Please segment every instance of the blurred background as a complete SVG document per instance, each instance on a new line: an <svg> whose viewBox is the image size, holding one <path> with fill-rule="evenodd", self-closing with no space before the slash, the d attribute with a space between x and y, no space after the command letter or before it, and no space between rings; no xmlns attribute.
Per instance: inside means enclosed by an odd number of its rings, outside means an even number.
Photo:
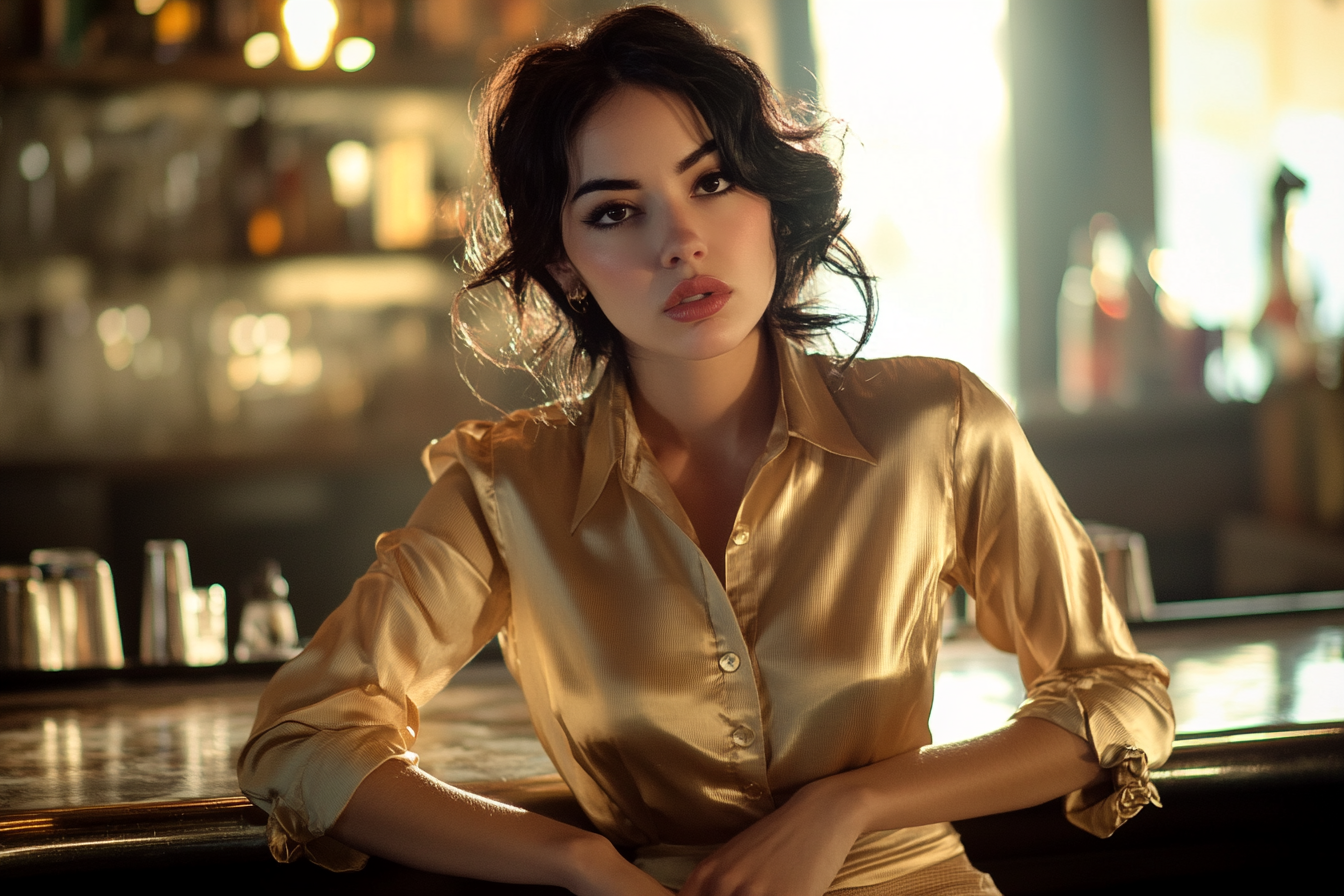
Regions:
<svg viewBox="0 0 1344 896"><path fill-rule="evenodd" d="M470 115L482 81L510 51L613 7L588 0L14 0L0 4L0 562L23 562L34 547L92 547L111 562L128 654L135 655L146 539L186 539L197 584L223 583L237 616L239 586L268 557L281 562L302 635L310 635L371 561L375 535L403 523L427 487L418 452L461 419L494 415L461 381L460 368L497 407L530 406L538 392L456 353L448 319L461 256L464 204L479 179ZM759 61L784 95L819 102L835 119L853 238L880 279L881 319L867 355L932 354L964 361L1013 403L1042 461L1079 517L1132 528L1147 536L1158 602L1344 588L1344 3L1339 0L883 0L689 0L667 4L705 23ZM845 307L845 289L822 281L819 298Z"/></svg>

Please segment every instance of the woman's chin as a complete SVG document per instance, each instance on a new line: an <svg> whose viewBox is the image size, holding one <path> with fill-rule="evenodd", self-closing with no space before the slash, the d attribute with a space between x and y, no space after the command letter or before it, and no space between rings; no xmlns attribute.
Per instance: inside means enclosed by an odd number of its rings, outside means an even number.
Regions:
<svg viewBox="0 0 1344 896"><path fill-rule="evenodd" d="M699 362L727 358L740 352L750 354L753 358L762 337L763 327L761 323L743 332L740 328L728 326L717 326L718 322L711 320L698 325L692 332L682 334L680 338L656 347L636 344L626 339L626 355L633 362L661 363L674 362Z"/></svg>

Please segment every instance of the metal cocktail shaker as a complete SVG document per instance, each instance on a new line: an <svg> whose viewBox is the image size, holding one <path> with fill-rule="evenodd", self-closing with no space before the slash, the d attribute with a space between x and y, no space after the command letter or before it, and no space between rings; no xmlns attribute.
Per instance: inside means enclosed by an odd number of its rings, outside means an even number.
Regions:
<svg viewBox="0 0 1344 896"><path fill-rule="evenodd" d="M59 616L53 621L50 594L43 581L40 569L27 565L5 565L0 567L0 623L3 630L3 667L9 669L32 669L55 670L62 668Z"/></svg>
<svg viewBox="0 0 1344 896"><path fill-rule="evenodd" d="M187 650L183 612L184 600L194 600L186 542L175 539L147 540L141 623L140 659L143 665L178 665L187 663Z"/></svg>
<svg viewBox="0 0 1344 896"><path fill-rule="evenodd" d="M41 570L42 583L48 593L50 620L59 649L59 665L42 668L121 668L124 664L122 640L110 565L93 551L81 548L36 549L30 553L30 563Z"/></svg>
<svg viewBox="0 0 1344 896"><path fill-rule="evenodd" d="M219 584L197 589L192 586L187 547L182 540L151 540L145 545L146 557L141 628L141 662L145 665L172 665L205 666L221 664L227 659L226 598L224 590Z"/></svg>

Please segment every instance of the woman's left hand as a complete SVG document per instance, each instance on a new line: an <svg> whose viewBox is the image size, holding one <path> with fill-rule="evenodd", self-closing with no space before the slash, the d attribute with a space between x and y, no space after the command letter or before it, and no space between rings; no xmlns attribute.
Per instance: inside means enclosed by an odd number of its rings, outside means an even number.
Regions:
<svg viewBox="0 0 1344 896"><path fill-rule="evenodd" d="M863 828L852 800L841 799L836 779L821 779L801 789L783 805L748 828L696 866L678 896L821 896L830 886Z"/></svg>

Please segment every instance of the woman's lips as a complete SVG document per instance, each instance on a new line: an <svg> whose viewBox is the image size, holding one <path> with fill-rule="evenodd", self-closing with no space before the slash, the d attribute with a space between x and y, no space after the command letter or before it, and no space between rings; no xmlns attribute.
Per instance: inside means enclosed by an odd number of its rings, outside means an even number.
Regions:
<svg viewBox="0 0 1344 896"><path fill-rule="evenodd" d="M717 313L727 302L732 294L732 290L726 283L713 277L701 275L683 281L672 291L664 305L664 314L678 322L692 322L704 319Z"/></svg>

